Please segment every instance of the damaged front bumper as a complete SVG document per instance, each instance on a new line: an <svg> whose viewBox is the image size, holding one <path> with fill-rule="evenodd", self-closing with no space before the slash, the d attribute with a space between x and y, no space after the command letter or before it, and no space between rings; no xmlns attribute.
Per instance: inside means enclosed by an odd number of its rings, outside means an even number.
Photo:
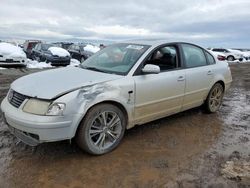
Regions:
<svg viewBox="0 0 250 188"><path fill-rule="evenodd" d="M19 139L26 144L31 146L35 146L39 145L39 136L37 135L25 132L24 132L13 127L9 125L5 117L5 115L3 112L3 118L4 122L8 127L11 133Z"/></svg>
<svg viewBox="0 0 250 188"><path fill-rule="evenodd" d="M74 136L74 132L75 128L79 122L79 115L65 116L40 116L23 112L21 108L16 108L10 104L5 97L1 105L2 112L4 113L4 120L8 126L11 132L18 138L28 145L35 146L41 143L48 142L58 141L63 140L70 139Z"/></svg>

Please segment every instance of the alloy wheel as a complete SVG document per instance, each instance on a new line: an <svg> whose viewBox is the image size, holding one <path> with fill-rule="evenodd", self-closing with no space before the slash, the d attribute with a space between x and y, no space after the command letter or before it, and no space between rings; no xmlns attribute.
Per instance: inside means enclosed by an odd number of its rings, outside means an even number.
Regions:
<svg viewBox="0 0 250 188"><path fill-rule="evenodd" d="M122 133L122 123L120 118L116 112L108 111L102 111L94 118L88 132L89 137L92 144L96 149L103 150L108 149L108 148L113 146L119 138Z"/></svg>
<svg viewBox="0 0 250 188"><path fill-rule="evenodd" d="M211 94L209 100L209 104L211 111L215 112L216 111L218 110L222 102L223 93L223 89L221 85L216 85L211 92Z"/></svg>

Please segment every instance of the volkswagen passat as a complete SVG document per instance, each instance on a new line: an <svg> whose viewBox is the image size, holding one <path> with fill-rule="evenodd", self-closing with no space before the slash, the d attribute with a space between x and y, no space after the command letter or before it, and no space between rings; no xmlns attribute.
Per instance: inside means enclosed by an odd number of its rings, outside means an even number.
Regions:
<svg viewBox="0 0 250 188"><path fill-rule="evenodd" d="M56 141L75 138L80 148L92 154L100 155L109 152L118 146L124 135L125 130L142 124L204 104L207 111L211 113L218 110L222 102L223 95L229 87L232 80L229 65L225 62L219 62L206 50L196 45L187 43L169 43L162 41L139 41L114 44L100 51L88 59L78 67L62 68L45 71L25 76L13 82L7 96L3 101L1 107L6 122L13 134L27 144L34 146L40 143Z"/></svg>

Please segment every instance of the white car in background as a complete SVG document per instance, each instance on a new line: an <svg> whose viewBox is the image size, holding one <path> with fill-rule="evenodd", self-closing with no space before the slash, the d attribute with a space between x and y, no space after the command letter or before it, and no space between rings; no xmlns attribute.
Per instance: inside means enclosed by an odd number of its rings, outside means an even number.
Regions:
<svg viewBox="0 0 250 188"><path fill-rule="evenodd" d="M3 67L10 66L26 66L26 59L27 61L26 55L23 50L19 47L9 43L1 42L0 45L0 66L5 66Z"/></svg>
<svg viewBox="0 0 250 188"><path fill-rule="evenodd" d="M232 49L235 51L242 54L244 58L246 61L250 60L250 51L242 49Z"/></svg>
<svg viewBox="0 0 250 188"><path fill-rule="evenodd" d="M210 50L214 52L218 52L223 53L226 57L228 61L233 61L237 60L242 61L244 57L243 58L243 54L233 50L229 50L224 48L211 48Z"/></svg>
<svg viewBox="0 0 250 188"><path fill-rule="evenodd" d="M208 51L216 57L216 59L218 59L219 61L223 61L227 60L227 59L226 55L222 53L209 50Z"/></svg>
<svg viewBox="0 0 250 188"><path fill-rule="evenodd" d="M231 49L227 49L232 53L237 54L241 56L242 58L242 60L247 59L248 59L248 55L247 55L239 50Z"/></svg>

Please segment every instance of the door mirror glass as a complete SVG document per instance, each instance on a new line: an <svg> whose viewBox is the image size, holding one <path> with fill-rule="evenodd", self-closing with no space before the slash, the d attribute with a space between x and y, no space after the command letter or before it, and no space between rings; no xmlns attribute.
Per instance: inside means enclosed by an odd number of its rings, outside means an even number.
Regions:
<svg viewBox="0 0 250 188"><path fill-rule="evenodd" d="M142 70L143 73L146 74L156 74L160 73L160 67L156 65L150 64L146 64Z"/></svg>

